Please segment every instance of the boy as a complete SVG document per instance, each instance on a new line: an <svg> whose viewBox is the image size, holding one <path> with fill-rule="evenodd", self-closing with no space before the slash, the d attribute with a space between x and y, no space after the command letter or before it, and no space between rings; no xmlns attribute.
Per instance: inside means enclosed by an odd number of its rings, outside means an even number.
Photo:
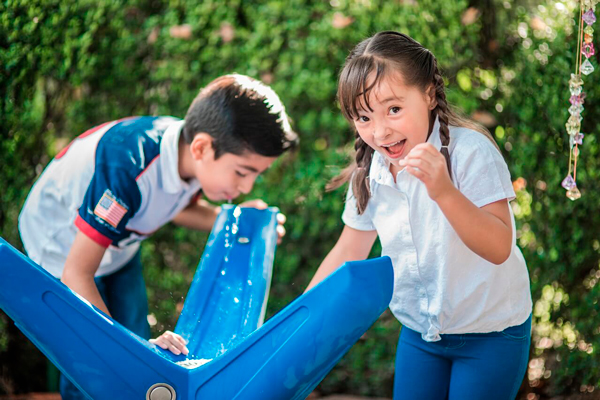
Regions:
<svg viewBox="0 0 600 400"><path fill-rule="evenodd" d="M91 129L77 138L55 157L32 188L19 217L19 229L25 249L32 259L76 292L139 336L148 339L150 335L147 319L148 307L139 254L139 242L170 221L191 228L209 231L220 209L198 199L202 194L212 201L230 200L250 191L258 175L266 170L277 157L297 144L297 135L292 131L284 108L275 92L260 82L242 75L228 75L215 79L197 95L183 120L167 117L134 117L107 123ZM84 398L74 386L61 376L61 393L64 399ZM171 343L163 337L157 344L177 352L186 350L172 335L167 335ZM267 205L258 199L242 205L263 208Z"/></svg>

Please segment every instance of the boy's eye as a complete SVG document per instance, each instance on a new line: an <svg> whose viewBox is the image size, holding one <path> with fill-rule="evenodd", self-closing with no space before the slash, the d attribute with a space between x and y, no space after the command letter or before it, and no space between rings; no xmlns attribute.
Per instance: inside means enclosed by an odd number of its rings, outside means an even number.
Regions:
<svg viewBox="0 0 600 400"><path fill-rule="evenodd" d="M396 107L391 107L389 111L389 113L393 115L394 114L398 114L396 113L400 112L401 109L402 108L394 106Z"/></svg>
<svg viewBox="0 0 600 400"><path fill-rule="evenodd" d="M235 171L235 172L239 177L243 177L242 178L247 176L247 174L244 174L238 171Z"/></svg>
<svg viewBox="0 0 600 400"><path fill-rule="evenodd" d="M362 122L368 122L369 120L369 118L365 116L359 116L357 119L357 121Z"/></svg>

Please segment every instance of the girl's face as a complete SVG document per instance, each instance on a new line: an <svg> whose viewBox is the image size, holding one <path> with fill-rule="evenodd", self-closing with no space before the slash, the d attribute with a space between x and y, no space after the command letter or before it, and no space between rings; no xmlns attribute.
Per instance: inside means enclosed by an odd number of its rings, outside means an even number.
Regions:
<svg viewBox="0 0 600 400"><path fill-rule="evenodd" d="M386 158L391 164L390 168L393 173L397 173L401 169L398 164L416 145L426 142L430 131L431 110L436 107L435 93L431 84L425 93L417 87L407 87L399 74L394 75L382 78L368 93L368 102L372 111L359 106L358 115L354 122L357 131L360 136L367 144ZM375 77L373 73L367 82L367 88Z"/></svg>

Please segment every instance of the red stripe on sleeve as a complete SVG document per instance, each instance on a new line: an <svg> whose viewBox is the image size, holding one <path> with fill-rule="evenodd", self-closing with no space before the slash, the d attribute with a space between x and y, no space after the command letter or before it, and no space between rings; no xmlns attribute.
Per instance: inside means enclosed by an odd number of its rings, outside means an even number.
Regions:
<svg viewBox="0 0 600 400"><path fill-rule="evenodd" d="M95 229L90 225L78 214L75 221L75 226L83 233L91 239L103 247L108 248L112 242L112 240L102 234Z"/></svg>
<svg viewBox="0 0 600 400"><path fill-rule="evenodd" d="M88 130L73 140L54 157L57 160L63 157L66 153L75 140L84 138L94 133L109 124L118 124L118 123L128 119L137 118L135 117L127 117L114 121L109 121Z"/></svg>

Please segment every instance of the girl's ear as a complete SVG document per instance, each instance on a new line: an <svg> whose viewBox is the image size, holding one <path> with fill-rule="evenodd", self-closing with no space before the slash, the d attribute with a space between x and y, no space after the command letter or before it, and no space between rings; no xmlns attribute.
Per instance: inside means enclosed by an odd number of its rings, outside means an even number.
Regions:
<svg viewBox="0 0 600 400"><path fill-rule="evenodd" d="M209 156L214 155L214 151L212 147L212 138L209 134L205 133L199 133L195 135L195 136L190 145L190 151L192 156L194 160L202 160Z"/></svg>
<svg viewBox="0 0 600 400"><path fill-rule="evenodd" d="M428 106L429 110L433 110L437 107L437 103L436 92L435 87L433 83L431 83L426 90L426 99L428 103Z"/></svg>

